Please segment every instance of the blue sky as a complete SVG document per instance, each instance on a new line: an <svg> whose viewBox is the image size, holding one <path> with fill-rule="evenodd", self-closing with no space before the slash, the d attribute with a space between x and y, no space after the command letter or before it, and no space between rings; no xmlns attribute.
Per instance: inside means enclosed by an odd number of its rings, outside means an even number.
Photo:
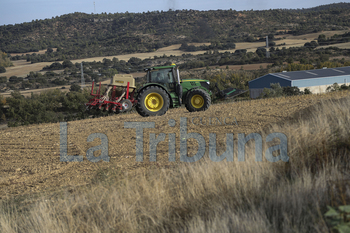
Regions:
<svg viewBox="0 0 350 233"><path fill-rule="evenodd" d="M82 12L90 14L94 12L94 1L95 3L95 13L100 13L104 12L108 13L133 12L143 12L161 10L166 11L170 8L175 9L213 10L222 9L233 9L238 11L255 9L253 10L275 9L280 8L287 9L308 8L326 4L341 2L350 2L345 0L341 1L323 0L310 0L308 1L302 0L287 1L275 0L190 0L131 0L0 0L0 25L15 24L26 22L31 22L32 20L50 18L66 14L77 12Z"/></svg>

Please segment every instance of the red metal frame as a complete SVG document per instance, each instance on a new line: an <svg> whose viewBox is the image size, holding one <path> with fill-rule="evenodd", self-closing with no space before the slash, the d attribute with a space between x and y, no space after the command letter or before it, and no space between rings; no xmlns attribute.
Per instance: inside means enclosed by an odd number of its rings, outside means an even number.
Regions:
<svg viewBox="0 0 350 233"><path fill-rule="evenodd" d="M110 101L105 100L101 100L104 95L100 94L101 88L101 82L100 82L98 90L96 94L94 94L94 83L93 81L90 95L94 97L93 98L89 100L89 102L85 104L87 108L87 109L96 108L100 109L104 108L107 111L111 110L115 112L117 111L117 109L121 111L122 110L122 105L120 102L125 99L129 99L134 106L137 102L135 98L134 100L134 96L136 89L134 89L131 93L130 90L130 84L128 81L126 89L126 95L122 97L123 96L116 96L116 86L113 86L111 97Z"/></svg>

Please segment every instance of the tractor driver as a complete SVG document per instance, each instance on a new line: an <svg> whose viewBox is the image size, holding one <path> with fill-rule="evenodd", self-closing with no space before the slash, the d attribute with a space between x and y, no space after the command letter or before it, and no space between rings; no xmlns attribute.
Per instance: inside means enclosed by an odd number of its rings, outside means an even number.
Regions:
<svg viewBox="0 0 350 233"><path fill-rule="evenodd" d="M160 73L157 73L157 77L156 78L157 82L165 82L163 75L162 74L162 77Z"/></svg>

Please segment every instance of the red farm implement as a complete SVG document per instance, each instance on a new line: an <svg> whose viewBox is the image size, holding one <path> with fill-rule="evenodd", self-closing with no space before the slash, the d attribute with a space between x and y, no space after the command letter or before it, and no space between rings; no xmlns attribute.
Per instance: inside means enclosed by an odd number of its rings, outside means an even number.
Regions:
<svg viewBox="0 0 350 233"><path fill-rule="evenodd" d="M111 79L111 83L108 85L104 94L101 94L101 81L98 88L97 93L94 93L94 81L92 84L91 94L90 95L94 97L88 101L90 102L85 104L87 109L88 110L93 108L101 110L117 112L125 112L131 110L132 106L137 102L134 97L136 88L134 79L132 75L116 75Z"/></svg>

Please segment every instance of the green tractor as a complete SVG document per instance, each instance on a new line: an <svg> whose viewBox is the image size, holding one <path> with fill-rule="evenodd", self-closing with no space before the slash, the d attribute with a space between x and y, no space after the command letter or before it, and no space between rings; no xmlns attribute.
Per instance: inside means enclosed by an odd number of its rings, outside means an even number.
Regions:
<svg viewBox="0 0 350 233"><path fill-rule="evenodd" d="M186 109L191 112L207 110L211 104L211 98L212 94L209 88L209 81L197 79L189 80L180 80L179 70L174 63L170 66L165 66L148 68L144 69L147 74L147 83L142 86L138 91L136 109L139 114L144 117L151 116L159 116L165 114L169 108L175 108L185 104Z"/></svg>
<svg viewBox="0 0 350 233"><path fill-rule="evenodd" d="M180 78L179 71L176 65L172 64L171 66L167 66L153 67L144 69L147 74L147 83L142 86L138 91L136 109L139 114L144 117L151 116L159 116L165 114L169 108L175 108L185 104L186 109L190 112L203 111L207 110L211 104L212 97L212 93L209 89L209 80L193 79L189 79L181 80ZM219 90L218 86L216 85L218 91L216 95L218 99L230 98L244 93L247 91L231 88L224 90Z"/></svg>

